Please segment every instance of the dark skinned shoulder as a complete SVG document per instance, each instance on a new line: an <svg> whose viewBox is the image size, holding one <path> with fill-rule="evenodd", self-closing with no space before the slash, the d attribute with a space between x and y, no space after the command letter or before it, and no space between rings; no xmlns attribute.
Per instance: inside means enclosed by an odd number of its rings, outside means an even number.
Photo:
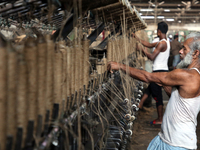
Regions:
<svg viewBox="0 0 200 150"><path fill-rule="evenodd" d="M161 49L160 50L161 52L165 52L167 49L167 45L166 41L161 41L158 45Z"/></svg>

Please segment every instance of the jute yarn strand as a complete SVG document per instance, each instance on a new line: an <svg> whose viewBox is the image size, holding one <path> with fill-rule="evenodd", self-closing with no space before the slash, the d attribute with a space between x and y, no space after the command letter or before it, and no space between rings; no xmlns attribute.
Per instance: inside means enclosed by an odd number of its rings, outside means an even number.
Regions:
<svg viewBox="0 0 200 150"><path fill-rule="evenodd" d="M80 65L79 63L80 69L79 77L80 81L79 89L78 92L81 88L81 91L83 91L83 85L84 73L84 69L86 68L83 67L84 63L83 65L84 61L84 55L83 44L82 46L80 42L79 47L80 56L79 54L80 57L79 60Z"/></svg>
<svg viewBox="0 0 200 150"><path fill-rule="evenodd" d="M6 121L7 127L7 136L12 137L13 137L13 143L16 143L15 142L15 138L17 125L16 122L17 122L16 117L16 105L17 107L16 98L16 86L17 64L17 54L14 50L11 44L11 42L8 42L7 45L7 49L8 55L7 60L8 58L7 69L8 67L7 84L7 119L7 123ZM15 144L11 145L13 146Z"/></svg>
<svg viewBox="0 0 200 150"><path fill-rule="evenodd" d="M71 56L72 54L71 61L71 94L74 94L75 92L75 48L73 47L71 47Z"/></svg>
<svg viewBox="0 0 200 150"><path fill-rule="evenodd" d="M72 109L70 108L72 103L73 98L72 96L75 92L75 70L74 66L75 68L75 62L74 64L75 59L75 55L74 48L73 49L72 44L69 48L69 52L71 57L69 61L69 68L70 66L69 71L71 71L71 75L69 75L69 76L71 80L69 81L70 83L70 93L68 101L69 100L68 110Z"/></svg>
<svg viewBox="0 0 200 150"><path fill-rule="evenodd" d="M15 46L15 50L19 53L18 60L18 68L17 85L16 93L17 109L17 125L18 127L23 129L22 142L22 148L24 145L26 132L27 122L28 121L27 116L28 118L27 111L27 107L28 103L27 98L27 87L28 89L27 82L27 68L24 56L24 43L20 43Z"/></svg>
<svg viewBox="0 0 200 150"><path fill-rule="evenodd" d="M108 59L104 58L102 60L103 70L102 68L104 74L105 71L107 71L107 60Z"/></svg>
<svg viewBox="0 0 200 150"><path fill-rule="evenodd" d="M115 61L119 62L123 59L125 52L124 54L124 49L122 48L123 46L122 40L119 39L121 38L117 38L117 40L116 38L114 42L113 40L113 46L112 50L113 48L113 53L115 57Z"/></svg>
<svg viewBox="0 0 200 150"><path fill-rule="evenodd" d="M80 68L81 70L80 65L80 46L77 44L74 45L75 55L75 91L77 91L78 93L80 86Z"/></svg>
<svg viewBox="0 0 200 150"><path fill-rule="evenodd" d="M28 37L27 41L26 41L24 50L25 52L25 60L27 64L28 78L28 97L27 95L28 103L28 119L31 121L36 121L37 110L36 109L37 103L36 105L37 99L37 65L37 45L35 40L36 39L32 37Z"/></svg>
<svg viewBox="0 0 200 150"><path fill-rule="evenodd" d="M86 89L88 87L89 77L89 66L90 68L89 63L89 45L90 41L86 39L84 39L83 42L83 57L84 55L83 62L83 66L84 70L82 71L84 71L83 76L83 85L85 85Z"/></svg>
<svg viewBox="0 0 200 150"><path fill-rule="evenodd" d="M112 61L112 43L110 39L107 44L107 58L108 62L111 61Z"/></svg>
<svg viewBox="0 0 200 150"><path fill-rule="evenodd" d="M73 65L74 69L74 87L75 85L74 89L74 93L75 95L78 91L79 87L79 80L78 82L79 78L79 63L80 65L78 58L79 60L79 50L78 46L79 48L78 43L78 28L76 27L74 27L74 36L73 45L74 51L73 49L74 53L74 67ZM75 101L73 100L72 106L74 106ZM75 14L77 12L76 10ZM76 4L75 2L74 4Z"/></svg>
<svg viewBox="0 0 200 150"><path fill-rule="evenodd" d="M143 30L139 30L141 31L137 31L136 34L139 38L144 40L147 41L148 41L148 37L147 33ZM144 70L145 68L145 60L147 60L147 58L145 55L143 58L142 53L140 50L140 53L136 53L138 54L140 59L139 60L141 64L141 65L143 68ZM143 47L140 43L139 44Z"/></svg>
<svg viewBox="0 0 200 150"><path fill-rule="evenodd" d="M129 49L129 54L132 54L133 50L134 52L135 45L133 45L132 38L130 36L129 44L130 42Z"/></svg>
<svg viewBox="0 0 200 150"><path fill-rule="evenodd" d="M114 54L114 51L115 43L114 45L115 41L112 41L111 44L111 51L112 61L116 61L116 56L115 58L116 54L115 52Z"/></svg>
<svg viewBox="0 0 200 150"><path fill-rule="evenodd" d="M96 65L97 73L100 74L102 73L102 62L98 62Z"/></svg>
<svg viewBox="0 0 200 150"><path fill-rule="evenodd" d="M0 118L0 146L1 150L4 150L6 145L6 113L6 93L7 95L6 91L7 71L7 53L6 46L7 42L0 36L0 68L0 86Z"/></svg>
<svg viewBox="0 0 200 150"><path fill-rule="evenodd" d="M36 137L40 137L44 126L43 127L44 120L45 122L46 106L46 101L45 97L46 89L45 83L46 85L46 60L47 56L46 54L47 50L47 46L46 41L43 35L42 34L38 34L37 37L37 51L38 55L37 64L37 83L38 81L37 88L37 107L36 105L37 113L37 122L36 127L37 125L36 132Z"/></svg>
<svg viewBox="0 0 200 150"><path fill-rule="evenodd" d="M128 42L129 43L128 46L128 55L132 54L131 53L131 45L132 47L131 43L131 39L129 39Z"/></svg>
<svg viewBox="0 0 200 150"><path fill-rule="evenodd" d="M130 53L129 48L130 42L129 44L129 40L126 36L126 41L127 47L126 45L127 53L127 57L128 57Z"/></svg>
<svg viewBox="0 0 200 150"><path fill-rule="evenodd" d="M114 39L113 39L111 43L112 43L111 46L112 44L111 48L112 54L112 59L113 61L117 61L119 56L119 54L118 57L117 56L118 53L120 53L121 50L119 48L119 44L117 38L116 38ZM115 50L115 53L112 51Z"/></svg>
<svg viewBox="0 0 200 150"><path fill-rule="evenodd" d="M130 39L131 47L131 53L135 53L136 51L136 42L135 38L131 37Z"/></svg>
<svg viewBox="0 0 200 150"><path fill-rule="evenodd" d="M67 101L66 100L66 85L67 87L66 82L66 73L67 59L67 53L65 43L65 41L60 41L59 44L59 48L62 54L62 86L61 84L62 88L62 95L61 100ZM65 104L67 103L64 103L64 106L61 106L65 109L66 108Z"/></svg>
<svg viewBox="0 0 200 150"><path fill-rule="evenodd" d="M129 48L130 42L129 44L129 40L126 36L126 40L127 50L127 54L126 59L130 53Z"/></svg>
<svg viewBox="0 0 200 150"><path fill-rule="evenodd" d="M66 96L68 97L69 96L70 98L71 94L71 82L72 84L71 80L71 76L72 72L71 69L72 71L71 64L72 66L71 62L72 56L72 52L70 47L66 47L67 54L66 63L66 86L67 84L66 89L67 87L66 92L67 92Z"/></svg>
<svg viewBox="0 0 200 150"><path fill-rule="evenodd" d="M124 47L124 54L125 52L124 58L126 61L126 65L129 65L129 62L127 58L128 56L128 50L127 52L128 44L127 46L128 42L127 44L127 39L125 35L123 35L123 39L124 45L123 43ZM128 68L129 67L126 67L126 71L129 71Z"/></svg>
<svg viewBox="0 0 200 150"><path fill-rule="evenodd" d="M53 89L53 65L55 45L53 41L50 39L50 35L48 35L50 34L46 35L47 49L47 58L46 75L46 98L45 96L46 102L46 110L49 110L50 112L49 116L51 116L53 107L53 92L54 94Z"/></svg>
<svg viewBox="0 0 200 150"><path fill-rule="evenodd" d="M124 51L125 55L123 59L127 58L129 53L128 52L128 40L125 36L124 38L124 45L123 43L124 47ZM125 50L125 48L126 48L126 49ZM128 63L128 62L127 61L127 63Z"/></svg>
<svg viewBox="0 0 200 150"><path fill-rule="evenodd" d="M118 39L116 38L115 37L112 41L112 45L111 49L112 53L112 59L113 61L117 61L119 59L119 55L116 55L120 53L121 53L121 49L119 47ZM115 52L112 51L115 50Z"/></svg>
<svg viewBox="0 0 200 150"><path fill-rule="evenodd" d="M131 53L136 52L136 40L133 38L131 38L131 44L132 46Z"/></svg>
<svg viewBox="0 0 200 150"><path fill-rule="evenodd" d="M114 48L116 52L115 53L118 57L117 61L119 62L120 60L124 59L125 55L124 49L122 48L124 45L123 40L121 38L117 38L114 42L115 42L114 46L115 44L115 48Z"/></svg>
<svg viewBox="0 0 200 150"><path fill-rule="evenodd" d="M46 56L47 50L47 45L44 37L42 36L44 35L39 35L37 39L37 43L38 57L38 74L37 79L38 83L37 94L37 113L43 117L43 121L45 117L46 106L45 95L46 91L45 87L46 81L46 64L47 54Z"/></svg>
<svg viewBox="0 0 200 150"><path fill-rule="evenodd" d="M76 98L74 97L75 98L72 102L72 106L78 107L77 106L77 98L79 97L79 93L78 90L79 92L80 82L80 49L78 44L76 44L74 45L75 57L75 92Z"/></svg>
<svg viewBox="0 0 200 150"><path fill-rule="evenodd" d="M62 100L62 54L59 47L59 43L56 43L56 48L54 54L54 104L61 104Z"/></svg>

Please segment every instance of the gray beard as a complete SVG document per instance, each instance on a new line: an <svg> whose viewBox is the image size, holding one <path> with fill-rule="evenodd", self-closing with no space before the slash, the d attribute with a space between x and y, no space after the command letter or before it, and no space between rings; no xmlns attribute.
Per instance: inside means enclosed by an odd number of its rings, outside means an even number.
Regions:
<svg viewBox="0 0 200 150"><path fill-rule="evenodd" d="M181 68L186 68L191 64L192 60L192 55L191 51L190 51L183 60L179 61L181 62L177 64L176 68L183 69Z"/></svg>

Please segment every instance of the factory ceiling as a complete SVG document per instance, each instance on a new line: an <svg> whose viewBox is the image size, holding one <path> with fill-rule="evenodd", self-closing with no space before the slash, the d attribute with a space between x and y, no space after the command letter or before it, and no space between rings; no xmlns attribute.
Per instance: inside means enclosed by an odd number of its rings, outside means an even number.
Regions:
<svg viewBox="0 0 200 150"><path fill-rule="evenodd" d="M20 21L24 24L35 18L39 19L43 24L49 24L53 25L58 28L60 27L64 18L67 12L72 12L73 2L75 0L24 0L12 1L2 0L0 3L0 25L4 24L10 20L17 21L19 23ZM141 16L141 17L148 25L156 23L162 21L166 21L170 24L178 25L191 23L195 24L200 22L200 5L199 1L195 0L186 1L178 0L169 0L165 1L159 0L130 0L131 6L137 10ZM83 23L85 18L89 23L90 27L93 27L97 18L95 18L96 12L98 12L99 18L105 16L108 20L106 21L111 21L112 17L118 16L118 20L120 19L119 15L123 15L122 7L116 7L118 2L127 0L98 0L94 1L88 0L81 0L81 4L82 11L83 15ZM48 2L54 3L55 8L48 8ZM136 24L138 23L137 19L133 21L134 17L134 14L130 21ZM52 9L51 19L47 16ZM88 20L88 12L90 12L90 17ZM131 13L126 10L125 12L126 14ZM77 4L77 7L80 8L80 4ZM12 21L12 24L18 24ZM85 22L83 25L88 26ZM2 20L1 17L5 19L7 20ZM102 21L105 20L103 17ZM77 0L78 3L80 0Z"/></svg>
<svg viewBox="0 0 200 150"><path fill-rule="evenodd" d="M0 25L4 27L10 24L13 24L19 27L20 25L26 28L27 27L32 26L36 24L42 28L48 28L48 26L55 26L58 30L62 25L63 23L68 24L63 27L67 30L70 26L70 30L75 24L81 24L83 28L91 28L96 29L101 23L105 23L105 27L115 24L117 26L122 23L123 18L126 18L126 25L127 29L132 28L136 31L136 30L145 29L147 24L141 18L139 14L133 5L127 0L98 0L94 1L88 0L31 0L6 1L0 1ZM70 22L66 20L72 18Z"/></svg>
<svg viewBox="0 0 200 150"><path fill-rule="evenodd" d="M131 4L136 7L136 8L142 17L148 25L150 24L154 24L158 22L163 20L168 22L168 24L172 24L176 25L180 24L199 23L200 21L199 16L200 18L200 5L199 1L195 0L169 0L164 1L160 0L131 0Z"/></svg>

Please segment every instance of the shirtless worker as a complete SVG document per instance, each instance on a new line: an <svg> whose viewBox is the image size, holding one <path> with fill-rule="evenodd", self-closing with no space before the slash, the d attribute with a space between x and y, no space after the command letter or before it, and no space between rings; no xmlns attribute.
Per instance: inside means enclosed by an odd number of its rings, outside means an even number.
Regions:
<svg viewBox="0 0 200 150"><path fill-rule="evenodd" d="M142 48L143 53L152 61L153 61L153 72L168 72L168 60L170 52L170 42L168 38L167 40L166 34L168 30L168 25L164 22L159 22L158 24L157 31L157 35L159 38L156 42L150 43L146 41L139 39L134 33L133 36L144 46L150 48L155 48L152 53L150 53L145 49ZM158 115L157 119L154 120L150 123L153 124L160 124L162 123L163 115L163 102L162 91L162 87L156 83L152 82L153 83L150 83L148 87L145 91L142 97L138 107L141 109L143 108L143 104L150 94L151 94L154 99L156 102L157 113Z"/></svg>
<svg viewBox="0 0 200 150"><path fill-rule="evenodd" d="M176 150L192 150L197 149L196 124L197 126L197 116L200 110L200 47L200 32L195 32L188 35L183 45L183 48L179 51L180 55L181 61L176 67L180 69L176 69L170 72L156 72L150 73L143 70L139 70L135 68L128 67L129 71L128 72L130 76L136 79L149 83L153 82L161 84L164 86L172 86L171 95L168 103L163 117L163 121L161 126L161 130L155 138L150 143L147 150L167 150L171 149ZM126 66L122 64L115 62L108 62L108 70L121 70L126 72Z"/></svg>

